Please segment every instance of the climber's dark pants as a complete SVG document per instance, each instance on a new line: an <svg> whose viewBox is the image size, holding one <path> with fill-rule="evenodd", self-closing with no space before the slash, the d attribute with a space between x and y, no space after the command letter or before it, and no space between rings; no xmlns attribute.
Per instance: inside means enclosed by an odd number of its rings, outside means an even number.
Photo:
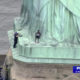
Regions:
<svg viewBox="0 0 80 80"><path fill-rule="evenodd" d="M39 42L40 36L36 36L35 39L35 43L38 39L38 44Z"/></svg>

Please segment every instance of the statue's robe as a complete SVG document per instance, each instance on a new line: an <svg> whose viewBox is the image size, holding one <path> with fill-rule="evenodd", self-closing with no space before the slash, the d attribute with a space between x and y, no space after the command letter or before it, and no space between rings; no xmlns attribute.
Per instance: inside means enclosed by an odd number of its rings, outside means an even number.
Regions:
<svg viewBox="0 0 80 80"><path fill-rule="evenodd" d="M41 40L45 42L51 42L55 40L58 42L64 42L75 43L79 43L80 39L79 41L80 35L80 6L79 8L80 4L80 1L78 0L24 0L22 7L21 13L21 17L23 18L22 24L23 24L22 26L26 25L26 28L28 24L29 25L28 28L29 26L28 31L29 31L31 36L32 36L33 39L34 37L35 32L39 29L41 31L42 35Z"/></svg>

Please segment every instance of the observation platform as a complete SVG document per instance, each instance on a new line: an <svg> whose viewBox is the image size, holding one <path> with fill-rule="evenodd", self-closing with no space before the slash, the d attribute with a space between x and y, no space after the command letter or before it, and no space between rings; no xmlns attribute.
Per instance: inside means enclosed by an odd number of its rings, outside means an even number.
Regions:
<svg viewBox="0 0 80 80"><path fill-rule="evenodd" d="M8 32L9 40L11 44L12 54L13 54L13 58L20 61L28 63L54 63L69 64L80 64L80 45L66 44L62 45L61 43L57 44L45 43L39 42L41 43L30 42L27 38L21 37L19 37L19 42L17 46L17 48L13 48L13 30L12 30Z"/></svg>

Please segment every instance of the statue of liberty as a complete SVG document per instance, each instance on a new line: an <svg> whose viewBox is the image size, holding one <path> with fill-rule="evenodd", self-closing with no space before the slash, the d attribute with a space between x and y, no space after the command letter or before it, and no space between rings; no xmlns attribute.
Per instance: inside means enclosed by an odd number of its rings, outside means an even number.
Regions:
<svg viewBox="0 0 80 80"><path fill-rule="evenodd" d="M60 65L62 73L57 75L63 76L62 68L63 67L67 65L70 65L70 67L77 64L77 65L80 64L80 0L23 0L22 6L21 9L20 17L17 17L14 21L14 30L10 30L8 33L9 39L11 46L11 50L9 54L12 62L13 59L13 66L11 66L11 70L13 71L13 69L20 70L17 68L21 65L20 69L22 70L24 69L26 70L25 73L29 73L28 72L30 73L22 77L27 78L31 78L36 79L35 76L45 77L47 79L51 78L51 76L47 78L47 74L43 72L45 66L46 67L47 66L46 71L49 65L50 66L49 73L51 69L52 68L54 67L53 71L54 75L54 76L52 75L52 78L57 79L54 77L58 77L56 75L56 71L54 70L58 70L58 66L57 69L55 66ZM29 71L35 72L32 70L37 68L40 67L40 76L39 74L31 75L31 72ZM18 75L21 74L21 71L16 71L14 72ZM18 79L14 75L13 78ZM39 69L38 71L35 73L39 73ZM45 75L41 75L42 72ZM58 78L62 79L64 78L60 77ZM71 72L71 76L73 75ZM70 77L71 79L74 77ZM52 73L52 72L50 73L51 75ZM65 80L67 78L63 79ZM13 33L15 32L15 34ZM36 68L34 68L35 66ZM26 80L25 78L24 80ZM14 37L13 35L14 34ZM58 74L58 71L57 72ZM12 76L12 73L11 74ZM29 76L30 75L32 76Z"/></svg>
<svg viewBox="0 0 80 80"><path fill-rule="evenodd" d="M28 36L31 36L31 39L34 40L34 35L38 29L39 30L40 30L42 35L41 36L41 41L44 42L54 42L52 41L61 42L75 43L79 43L80 41L80 7L79 9L80 1L78 0L73 0L75 1L71 0L23 0L23 2L21 12L21 16L20 20L21 18L20 26L23 31L24 28L27 33L24 34L27 34L28 32Z"/></svg>

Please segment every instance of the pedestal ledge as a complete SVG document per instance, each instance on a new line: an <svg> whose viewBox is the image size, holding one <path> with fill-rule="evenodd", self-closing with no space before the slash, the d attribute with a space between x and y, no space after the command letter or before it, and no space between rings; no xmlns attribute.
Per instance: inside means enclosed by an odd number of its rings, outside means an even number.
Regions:
<svg viewBox="0 0 80 80"><path fill-rule="evenodd" d="M13 61L13 65L11 67L10 74L11 80L70 80L68 79L73 80L75 80L73 79L79 80L80 78L79 74L73 74L72 69L73 65L74 67L75 65L67 64L66 65L62 64L49 64L35 63L37 64L33 63L27 63L16 60L14 58L12 59ZM76 65L76 66L80 66L78 65Z"/></svg>
<svg viewBox="0 0 80 80"><path fill-rule="evenodd" d="M50 46L44 46L40 44L35 44L35 45L28 43L27 42L27 46L26 46L20 42L23 41L24 43L23 39L22 41L20 37L19 40L17 47L18 48L13 48L13 31L9 31L8 33L10 44L11 42L11 48L13 56L14 59L19 60L23 62L30 63L58 63L62 64L60 63L69 64L80 64L80 46L79 45L71 46L62 46L58 45L60 46L56 45L58 46L54 46L48 45ZM23 38L24 40L24 37Z"/></svg>

